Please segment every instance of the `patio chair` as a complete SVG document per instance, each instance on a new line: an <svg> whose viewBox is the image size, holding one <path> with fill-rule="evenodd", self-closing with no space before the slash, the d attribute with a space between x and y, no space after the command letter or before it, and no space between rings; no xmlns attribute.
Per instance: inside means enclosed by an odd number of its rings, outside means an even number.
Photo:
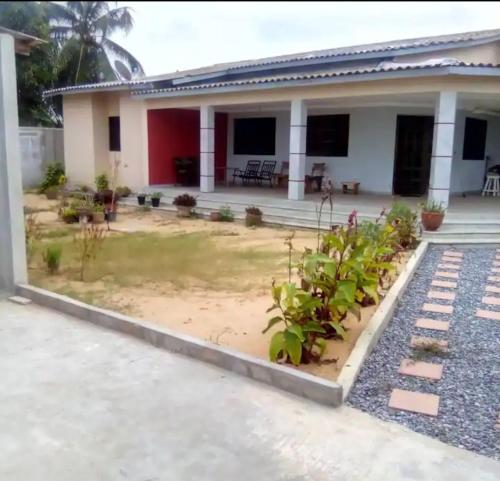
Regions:
<svg viewBox="0 0 500 481"><path fill-rule="evenodd" d="M269 186L272 187L274 172L277 162L275 161L264 161L261 168L260 172L258 176L259 185L262 185L262 182L265 181L269 182Z"/></svg>
<svg viewBox="0 0 500 481"><path fill-rule="evenodd" d="M313 190L318 191L317 192L321 191L322 184L326 167L326 163L313 163L311 174L305 176L305 188L306 192L312 192L314 184L316 188Z"/></svg>
<svg viewBox="0 0 500 481"><path fill-rule="evenodd" d="M284 160L281 164L281 168L279 173L275 174L275 183L277 187L286 187L288 183L289 177L289 162Z"/></svg>
<svg viewBox="0 0 500 481"><path fill-rule="evenodd" d="M246 166L244 171L238 168L234 169L233 176L233 184L236 184L236 178L240 178L242 180L242 184L246 184L253 180L257 182L259 179L259 173L261 161L255 160L249 160Z"/></svg>

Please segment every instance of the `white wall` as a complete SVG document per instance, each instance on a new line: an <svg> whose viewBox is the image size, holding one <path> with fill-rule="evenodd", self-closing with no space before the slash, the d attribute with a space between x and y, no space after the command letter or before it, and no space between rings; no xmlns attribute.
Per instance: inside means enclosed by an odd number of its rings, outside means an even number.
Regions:
<svg viewBox="0 0 500 481"><path fill-rule="evenodd" d="M365 192L392 193L393 172L395 149L395 142L396 120L398 114L417 115L433 115L432 109L388 107L369 107L371 108L331 109L310 109L307 113L311 115L328 114L350 114L350 121L348 157L307 157L306 173L311 173L312 163L323 162L327 165L328 176L332 177L336 188L340 188L340 183L344 181L361 181L360 189ZM290 119L289 112L264 112L256 113L229 114L228 130L228 166L244 168L248 159L278 160L277 170L279 171L281 162L288 160L289 146L289 131ZM275 156L246 156L233 154L233 119L245 117L265 117L268 116L277 116L277 130L276 137L277 147Z"/></svg>
<svg viewBox="0 0 500 481"><path fill-rule="evenodd" d="M500 164L500 118L486 115L481 115L459 110L456 117L454 145L454 155L452 167L451 188L452 194L466 192L478 192L482 190L484 182L484 176L486 168L486 160L463 160L463 148L465 125L465 120L466 116L488 120L485 157L489 157L489 166Z"/></svg>

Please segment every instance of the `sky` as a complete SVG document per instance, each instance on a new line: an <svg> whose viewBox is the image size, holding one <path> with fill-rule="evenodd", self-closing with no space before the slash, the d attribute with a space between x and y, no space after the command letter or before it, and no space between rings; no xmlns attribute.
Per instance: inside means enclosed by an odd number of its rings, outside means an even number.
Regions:
<svg viewBox="0 0 500 481"><path fill-rule="evenodd" d="M500 2L308 2L117 2L123 6L130 6L133 10L135 25L132 31L126 36L119 34L113 38L138 58L148 75L153 75L226 62L314 50L398 39L495 28L500 28Z"/></svg>

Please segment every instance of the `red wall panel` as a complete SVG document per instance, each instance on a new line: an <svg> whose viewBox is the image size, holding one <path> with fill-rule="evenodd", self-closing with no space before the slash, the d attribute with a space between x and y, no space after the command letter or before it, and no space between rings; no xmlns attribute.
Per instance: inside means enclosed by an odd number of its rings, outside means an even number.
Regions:
<svg viewBox="0 0 500 481"><path fill-rule="evenodd" d="M199 130L200 125L199 112L194 110L176 109L163 109L159 110L148 110L148 138L149 160L149 185L160 184L173 184L176 180L175 175L174 158L184 156L199 157L200 143L199 139L200 135Z"/></svg>

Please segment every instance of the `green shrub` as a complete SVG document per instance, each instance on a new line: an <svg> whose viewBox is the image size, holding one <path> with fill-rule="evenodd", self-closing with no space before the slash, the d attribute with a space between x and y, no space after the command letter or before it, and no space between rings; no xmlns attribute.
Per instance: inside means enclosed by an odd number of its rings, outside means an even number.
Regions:
<svg viewBox="0 0 500 481"><path fill-rule="evenodd" d="M400 246L405 249L415 247L417 236L417 212L411 209L408 205L401 202L395 202L387 216L387 222L391 224L395 229L397 233Z"/></svg>
<svg viewBox="0 0 500 481"><path fill-rule="evenodd" d="M189 194L185 193L174 198L173 205L177 206L194 207L198 204L197 203L196 198L192 196Z"/></svg>
<svg viewBox="0 0 500 481"><path fill-rule="evenodd" d="M262 211L257 207L253 206L250 206L245 209L245 210L247 214L256 215L262 215Z"/></svg>
<svg viewBox="0 0 500 481"><path fill-rule="evenodd" d="M47 165L45 169L44 176L43 180L39 187L38 192L43 194L49 187L58 186L61 178L64 174L64 169L61 163L55 162Z"/></svg>
<svg viewBox="0 0 500 481"><path fill-rule="evenodd" d="M47 271L52 275L58 272L62 255L62 247L56 244L47 246L43 254L43 258L47 268Z"/></svg>
<svg viewBox="0 0 500 481"><path fill-rule="evenodd" d="M443 214L445 213L445 209L442 204L441 202L432 201L428 201L425 203L421 204L421 207L423 212L436 213Z"/></svg>
<svg viewBox="0 0 500 481"><path fill-rule="evenodd" d="M223 222L233 222L234 220L234 215L229 206L223 206L219 208L219 213L220 221Z"/></svg>
<svg viewBox="0 0 500 481"><path fill-rule="evenodd" d="M75 208L70 206L71 207L66 207L62 209L61 214L61 218L64 222L69 224L72 223L77 223L79 220L79 216Z"/></svg>
<svg viewBox="0 0 500 481"><path fill-rule="evenodd" d="M128 197L132 192L130 188L126 186L120 186L116 188L115 192L118 197Z"/></svg>
<svg viewBox="0 0 500 481"><path fill-rule="evenodd" d="M110 189L109 188L109 181L107 175L103 173L103 174L98 175L95 179L95 183L97 191L99 192Z"/></svg>

